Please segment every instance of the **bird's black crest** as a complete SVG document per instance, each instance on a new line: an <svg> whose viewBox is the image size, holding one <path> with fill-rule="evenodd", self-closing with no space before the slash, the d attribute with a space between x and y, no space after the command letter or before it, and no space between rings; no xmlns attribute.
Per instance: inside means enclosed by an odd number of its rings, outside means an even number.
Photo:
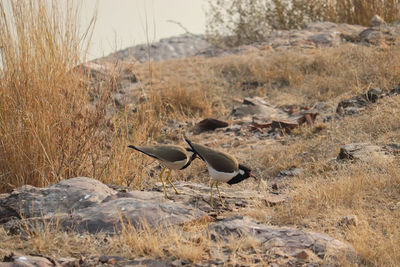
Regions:
<svg viewBox="0 0 400 267"><path fill-rule="evenodd" d="M193 146L191 141L185 138L185 141L188 143L192 150L193 153L194 151L194 155L198 155L204 162L206 160L195 150L194 146Z"/></svg>
<svg viewBox="0 0 400 267"><path fill-rule="evenodd" d="M189 148L185 148L187 152L189 152L193 153L191 157L190 157L188 161L180 170L182 170L188 167L191 163L196 157L197 154L196 153L193 149Z"/></svg>

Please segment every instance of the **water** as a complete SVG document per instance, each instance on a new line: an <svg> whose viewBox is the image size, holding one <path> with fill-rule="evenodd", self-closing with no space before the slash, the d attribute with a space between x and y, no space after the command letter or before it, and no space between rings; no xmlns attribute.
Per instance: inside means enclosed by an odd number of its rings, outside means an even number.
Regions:
<svg viewBox="0 0 400 267"><path fill-rule="evenodd" d="M206 21L204 9L208 6L206 4L207 0L120 0L116 1L104 0L82 0L82 11L81 16L82 22L82 26L87 25L93 14L97 2L98 6L98 12L96 25L89 51L88 59L92 59L104 56L121 49L143 43L156 41L162 38L182 34L186 32L183 28L174 23L168 22L169 19L181 23L190 33L204 33Z"/></svg>

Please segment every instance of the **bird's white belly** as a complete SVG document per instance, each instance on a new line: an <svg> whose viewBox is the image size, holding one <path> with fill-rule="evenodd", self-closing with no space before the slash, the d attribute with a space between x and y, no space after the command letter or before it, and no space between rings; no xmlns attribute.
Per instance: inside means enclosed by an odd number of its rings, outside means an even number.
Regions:
<svg viewBox="0 0 400 267"><path fill-rule="evenodd" d="M211 177L216 180L220 182L227 182L230 180L239 173L238 171L229 173L223 172L221 172L217 171L210 167L208 167L208 170Z"/></svg>
<svg viewBox="0 0 400 267"><path fill-rule="evenodd" d="M186 160L184 160L173 162L168 162L162 161L162 164L166 167L170 169L179 169L183 167L187 162L187 158Z"/></svg>

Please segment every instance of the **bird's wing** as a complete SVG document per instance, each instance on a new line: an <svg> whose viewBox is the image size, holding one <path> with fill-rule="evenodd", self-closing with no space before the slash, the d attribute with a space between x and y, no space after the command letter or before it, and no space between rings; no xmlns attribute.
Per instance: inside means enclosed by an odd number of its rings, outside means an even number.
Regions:
<svg viewBox="0 0 400 267"><path fill-rule="evenodd" d="M190 142L192 141L187 140L188 143L197 154L213 168L217 171L224 172L231 172L238 171L238 163L236 159L230 155L226 153L218 151L213 150L201 145Z"/></svg>
<svg viewBox="0 0 400 267"><path fill-rule="evenodd" d="M182 148L178 146L170 145L162 145L158 146L139 146L137 147L133 146L129 146L129 147L139 151L149 156L162 161L173 162L178 161L187 160L187 152Z"/></svg>

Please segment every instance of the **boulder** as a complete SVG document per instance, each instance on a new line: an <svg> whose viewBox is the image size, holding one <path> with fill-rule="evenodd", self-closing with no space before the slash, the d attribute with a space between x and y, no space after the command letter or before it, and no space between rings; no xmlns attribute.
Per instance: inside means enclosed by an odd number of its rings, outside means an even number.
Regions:
<svg viewBox="0 0 400 267"><path fill-rule="evenodd" d="M63 229L74 229L80 232L96 233L101 231L111 234L120 229L121 221L128 222L135 226L144 222L151 226L177 224L196 219L205 215L203 211L184 203L175 203L169 200L165 200L162 192L152 192L134 191L127 193L119 193L98 181L90 178L80 177L66 180L45 188L38 188L30 186L22 186L4 198L0 199L0 224L3 224L4 228L14 233L23 232L26 226L33 227L40 227L47 224L57 223Z"/></svg>
<svg viewBox="0 0 400 267"><path fill-rule="evenodd" d="M0 262L0 267L55 267L60 267L63 266L56 261L50 258L40 256L36 256L22 255L12 253L4 258L3 262Z"/></svg>
<svg viewBox="0 0 400 267"><path fill-rule="evenodd" d="M132 57L140 62L145 62L149 60L154 61L162 61L171 59L175 59L193 56L197 53L204 50L208 49L212 46L206 39L203 35L187 34L166 38L160 39L159 42L154 42L149 46L146 44L142 44L127 48L110 55L106 58L112 59L116 58L121 59L128 59Z"/></svg>
<svg viewBox="0 0 400 267"><path fill-rule="evenodd" d="M352 115L357 114L363 111L369 104L377 102L377 100L385 96L381 90L379 89L373 88L362 94L353 97L349 99L342 100L338 105L336 111L337 114L342 115Z"/></svg>
<svg viewBox="0 0 400 267"><path fill-rule="evenodd" d="M152 227L174 225L194 220L203 217L205 213L196 208L180 203L175 203L164 199L164 194L157 192L149 192L135 191L132 193L121 194L115 198L85 209L80 210L63 219L61 223L64 227L73 229L79 232L87 232L91 233L104 232L108 234L112 234L116 231L118 232L121 228L121 222L127 222L134 227L136 227L142 224L146 224Z"/></svg>
<svg viewBox="0 0 400 267"><path fill-rule="evenodd" d="M20 218L27 218L44 216L48 215L52 215L56 213L69 213L98 204L108 197L118 193L97 180L84 177L78 177L61 181L53 185L43 188L39 188L28 185L26 185L16 189L6 197L0 198L0 223L4 223L13 217Z"/></svg>
<svg viewBox="0 0 400 267"><path fill-rule="evenodd" d="M4 262L0 262L0 267L65 267L82 266L138 266L159 267L180 266L182 265L173 265L173 262L171 262L153 259L133 259L133 260L116 256L109 256L103 255L99 257L95 256L75 258L60 258L56 260L49 257L41 256L37 256L23 255L12 253L4 258Z"/></svg>
<svg viewBox="0 0 400 267"><path fill-rule="evenodd" d="M325 234L301 230L288 227L279 227L258 223L248 217L237 216L229 218L209 224L209 231L214 234L216 238L228 240L231 238L254 238L258 244L261 244L263 253L261 256L268 264L277 263L284 265L296 265L302 263L325 264L331 264L335 265L340 264L339 260L346 258L347 262L352 262L356 260L356 254L354 248L350 245L335 239Z"/></svg>

